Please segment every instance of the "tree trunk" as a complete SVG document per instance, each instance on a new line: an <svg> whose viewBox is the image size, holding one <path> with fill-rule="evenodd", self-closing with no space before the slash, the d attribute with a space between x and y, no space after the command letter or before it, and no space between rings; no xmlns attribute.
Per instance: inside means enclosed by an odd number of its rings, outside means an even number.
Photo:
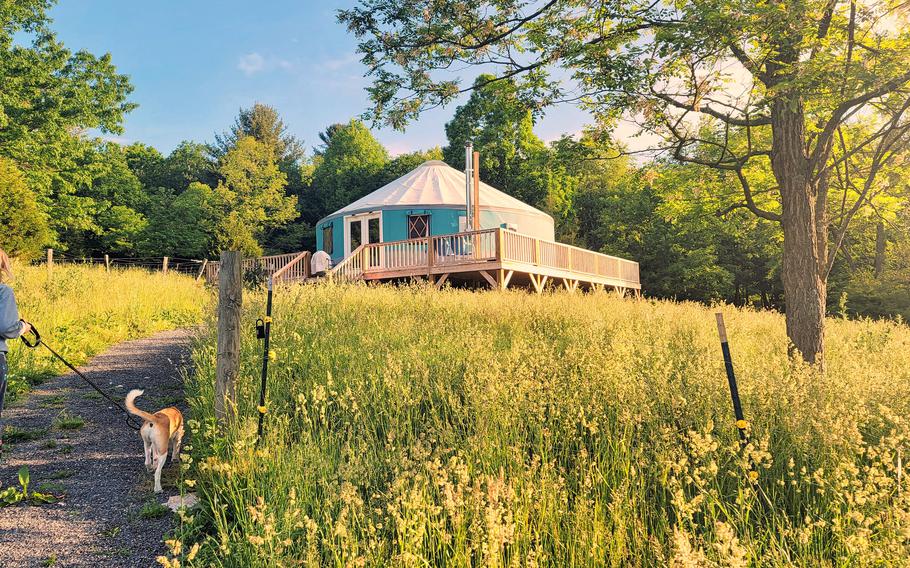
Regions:
<svg viewBox="0 0 910 568"><path fill-rule="evenodd" d="M784 237L782 264L782 278L786 307L786 330L791 343L791 354L799 353L809 363L823 366L826 281L824 261L826 257L827 240L826 231L821 230L818 217L819 187L813 183L805 144L804 113L802 103L796 96L789 99L780 96L772 107L772 130L773 136L771 162L773 172L780 188L782 210L781 219Z"/></svg>
<svg viewBox="0 0 910 568"><path fill-rule="evenodd" d="M884 222L878 221L876 229L876 243L874 265L874 275L875 279L879 279L884 271L886 244L886 236Z"/></svg>

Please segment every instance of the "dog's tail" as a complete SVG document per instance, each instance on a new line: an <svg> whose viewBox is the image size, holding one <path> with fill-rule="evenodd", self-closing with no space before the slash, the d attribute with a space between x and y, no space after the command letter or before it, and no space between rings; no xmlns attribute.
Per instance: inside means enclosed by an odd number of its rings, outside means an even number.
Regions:
<svg viewBox="0 0 910 568"><path fill-rule="evenodd" d="M137 397L141 396L144 392L143 390L133 389L127 395L125 401L125 406L131 414L150 422L155 422L155 417L150 413L140 410L135 406L134 401Z"/></svg>

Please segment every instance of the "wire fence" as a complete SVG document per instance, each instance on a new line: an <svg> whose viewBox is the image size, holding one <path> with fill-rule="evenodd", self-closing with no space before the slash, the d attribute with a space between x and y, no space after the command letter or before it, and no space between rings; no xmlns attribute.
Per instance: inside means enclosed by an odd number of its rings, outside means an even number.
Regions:
<svg viewBox="0 0 910 568"><path fill-rule="evenodd" d="M207 261L198 259L175 257L112 257L108 256L98 257L78 256L54 250L48 252L46 259L38 261L35 264L54 265L95 265L104 266L110 269L143 269L152 272L176 272L197 277Z"/></svg>

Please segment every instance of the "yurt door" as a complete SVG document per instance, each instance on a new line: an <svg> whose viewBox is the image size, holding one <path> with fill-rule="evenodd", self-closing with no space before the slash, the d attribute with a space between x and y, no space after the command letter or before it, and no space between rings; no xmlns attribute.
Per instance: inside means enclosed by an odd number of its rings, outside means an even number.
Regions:
<svg viewBox="0 0 910 568"><path fill-rule="evenodd" d="M345 256L349 256L355 250L363 244L372 244L382 242L381 213L371 213L367 214L355 215L345 218Z"/></svg>

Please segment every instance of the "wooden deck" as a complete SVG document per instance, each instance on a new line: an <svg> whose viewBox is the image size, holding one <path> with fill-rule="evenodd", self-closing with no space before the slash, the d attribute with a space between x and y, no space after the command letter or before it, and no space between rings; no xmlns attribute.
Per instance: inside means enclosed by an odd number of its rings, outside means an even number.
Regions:
<svg viewBox="0 0 910 568"><path fill-rule="evenodd" d="M362 245L330 271L330 277L340 281L387 281L412 278L427 278L440 287L448 281L470 281L488 284L492 288L505 289L511 285L525 285L540 293L549 285L564 286L567 290L611 288L622 294L629 292L640 294L639 265L635 262L563 244L536 238L505 229L498 228L417 239Z"/></svg>

